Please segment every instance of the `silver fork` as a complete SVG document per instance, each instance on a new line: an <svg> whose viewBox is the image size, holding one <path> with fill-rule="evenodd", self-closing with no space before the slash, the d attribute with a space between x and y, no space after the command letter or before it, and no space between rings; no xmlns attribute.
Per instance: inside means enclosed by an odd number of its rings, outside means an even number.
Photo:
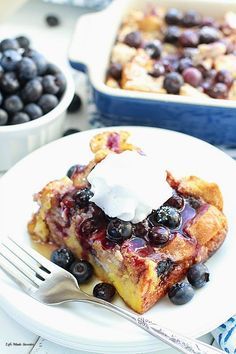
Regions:
<svg viewBox="0 0 236 354"><path fill-rule="evenodd" d="M76 280L70 273L51 262L34 250L29 247L22 245L10 238L6 238L1 244L0 249L0 268L16 283L29 295L35 299L47 305L57 305L65 302L72 301L91 303L102 307L119 315L133 323L153 336L159 339L183 353L200 354L224 353L222 351L200 341L183 336L169 329L163 327L154 322L149 320L142 316L108 302L85 293L80 289Z"/></svg>

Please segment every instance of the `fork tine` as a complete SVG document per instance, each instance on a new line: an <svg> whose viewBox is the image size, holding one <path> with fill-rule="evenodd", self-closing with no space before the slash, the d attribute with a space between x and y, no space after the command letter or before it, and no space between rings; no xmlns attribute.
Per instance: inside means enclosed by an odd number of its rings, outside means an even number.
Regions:
<svg viewBox="0 0 236 354"><path fill-rule="evenodd" d="M27 280L14 264L12 264L0 251L0 266L1 270L17 284L22 288L25 292L30 293L34 292L38 287L35 286L31 281ZM10 265L11 269L7 266L3 260L3 259Z"/></svg>
<svg viewBox="0 0 236 354"><path fill-rule="evenodd" d="M14 254L15 257L20 258L18 259L22 262L34 272L35 275L35 272L38 276L42 278L41 280L45 280L46 273L42 270L41 270L37 261L35 264L35 261L30 263L24 256L24 258L23 260L22 253L23 252L19 252L19 248L15 249L17 248L15 246L14 250L10 247L4 242L4 244L2 241L2 245L7 248L10 252ZM9 239L7 239L11 241L13 240Z"/></svg>
<svg viewBox="0 0 236 354"><path fill-rule="evenodd" d="M40 267L44 268L43 270L49 273L50 273L53 271L58 270L58 266L57 266L50 261L48 259L41 255L33 249L25 245L24 244L24 248L16 241L10 237L7 238L12 241L16 246L20 248L20 250L24 252L26 254L32 259L37 262Z"/></svg>

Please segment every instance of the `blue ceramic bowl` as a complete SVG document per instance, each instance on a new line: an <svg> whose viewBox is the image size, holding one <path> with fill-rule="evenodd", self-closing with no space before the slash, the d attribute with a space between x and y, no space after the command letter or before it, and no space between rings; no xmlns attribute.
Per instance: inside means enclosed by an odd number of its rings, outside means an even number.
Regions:
<svg viewBox="0 0 236 354"><path fill-rule="evenodd" d="M117 125L139 125L164 128L185 133L207 141L213 144L229 146L236 146L236 101L230 100L216 100L209 98L202 100L202 98L131 91L108 87L104 82L112 47L115 41L116 35L123 16L126 12L144 5L145 0L116 0L104 10L98 13L85 15L79 19L76 28L69 53L70 63L74 69L88 73L93 92L95 104L101 116L101 123L106 126ZM184 10L189 9L194 9L205 15L219 18L228 11L236 11L236 2L232 0L215 0L213 6L213 0L191 0L187 2L183 0L159 0L158 4L167 7L177 7Z"/></svg>

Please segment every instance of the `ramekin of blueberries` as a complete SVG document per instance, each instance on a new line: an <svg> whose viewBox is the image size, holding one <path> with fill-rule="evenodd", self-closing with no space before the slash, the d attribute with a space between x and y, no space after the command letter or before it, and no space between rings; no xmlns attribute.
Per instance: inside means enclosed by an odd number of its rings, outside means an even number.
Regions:
<svg viewBox="0 0 236 354"><path fill-rule="evenodd" d="M55 64L48 61L42 53L40 53L31 47L30 40L24 36L18 36L20 37L3 39L0 43L0 152L0 170L6 170L21 158L36 148L62 136L65 113L74 95L74 84L69 70L65 68L61 69Z"/></svg>

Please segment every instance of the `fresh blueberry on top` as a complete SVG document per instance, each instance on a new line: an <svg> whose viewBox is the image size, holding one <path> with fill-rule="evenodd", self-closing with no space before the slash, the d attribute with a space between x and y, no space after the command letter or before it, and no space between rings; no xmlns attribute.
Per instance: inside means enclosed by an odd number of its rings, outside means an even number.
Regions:
<svg viewBox="0 0 236 354"><path fill-rule="evenodd" d="M0 82L0 86L3 92L9 94L15 93L20 87L20 84L15 73L16 72L7 72L5 73L4 73Z"/></svg>
<svg viewBox="0 0 236 354"><path fill-rule="evenodd" d="M77 260L79 261L75 261L70 265L69 270L72 275L76 278L78 283L81 284L86 282L92 277L93 273L93 268L91 264L88 261L84 260Z"/></svg>
<svg viewBox="0 0 236 354"><path fill-rule="evenodd" d="M59 25L60 23L60 22L59 18L55 15L51 14L52 15L47 15L45 19L46 22L49 27L55 27Z"/></svg>
<svg viewBox="0 0 236 354"><path fill-rule="evenodd" d="M164 65L160 62L155 62L153 66L153 68L151 72L149 72L149 76L150 75L156 78L161 76L165 74L165 69Z"/></svg>
<svg viewBox="0 0 236 354"><path fill-rule="evenodd" d="M184 15L182 21L181 21L183 26L187 27L191 27L200 25L201 23L201 17L199 13L193 10L188 10Z"/></svg>
<svg viewBox="0 0 236 354"><path fill-rule="evenodd" d="M186 69L193 66L193 63L191 58L187 57L183 58L181 58L179 62L178 69L179 72L181 73Z"/></svg>
<svg viewBox="0 0 236 354"><path fill-rule="evenodd" d="M29 116L31 120L37 119L38 118L42 116L43 114L43 112L41 108L35 103L31 103L27 104L24 108L24 112L26 112Z"/></svg>
<svg viewBox="0 0 236 354"><path fill-rule="evenodd" d="M43 94L40 98L38 102L38 104L41 108L44 114L48 113L50 111L55 108L58 104L58 99L55 95L49 94Z"/></svg>
<svg viewBox="0 0 236 354"><path fill-rule="evenodd" d="M206 265L202 263L197 263L199 264L194 264L194 265L190 267L187 273L187 278L190 284L196 288L200 288L204 286L209 280L209 273L208 269Z"/></svg>
<svg viewBox="0 0 236 354"><path fill-rule="evenodd" d="M40 53L36 51L31 49L27 54L26 57L32 59L35 64L37 69L38 75L44 75L47 69L47 61L44 56Z"/></svg>
<svg viewBox="0 0 236 354"><path fill-rule="evenodd" d="M226 99L228 96L228 86L227 88L226 84L220 82L216 82L218 83L212 85L207 92L210 97L217 99Z"/></svg>
<svg viewBox="0 0 236 354"><path fill-rule="evenodd" d="M0 64L0 81L2 79L4 72L3 68Z"/></svg>
<svg viewBox="0 0 236 354"><path fill-rule="evenodd" d="M181 86L183 85L183 79L181 75L176 72L170 72L172 73L168 73L165 78L163 83L163 87L166 89L167 93L172 94L179 94Z"/></svg>
<svg viewBox="0 0 236 354"><path fill-rule="evenodd" d="M4 51L1 60L1 65L5 71L14 71L18 62L22 59L21 55L15 50L11 49L7 49L9 50Z"/></svg>
<svg viewBox="0 0 236 354"><path fill-rule="evenodd" d="M121 220L117 218L110 221L107 227L106 234L106 238L116 243L122 243L122 242L130 237L132 233L132 225L130 222Z"/></svg>
<svg viewBox="0 0 236 354"><path fill-rule="evenodd" d="M224 83L229 89L232 85L234 80L232 75L231 72L225 69L221 69L223 70L218 71L215 76L216 83L217 82L219 82Z"/></svg>
<svg viewBox="0 0 236 354"><path fill-rule="evenodd" d="M21 98L22 98L24 102L35 102L41 97L43 90L43 88L41 82L36 78L27 82L21 91Z"/></svg>
<svg viewBox="0 0 236 354"><path fill-rule="evenodd" d="M81 107L82 103L80 96L77 94L75 94L70 104L67 109L67 113L74 113L79 111Z"/></svg>
<svg viewBox="0 0 236 354"><path fill-rule="evenodd" d="M178 228L181 222L181 216L178 210L175 208L168 206L161 206L154 214L154 221L158 224L160 224L170 228L171 229L173 229Z"/></svg>
<svg viewBox="0 0 236 354"><path fill-rule="evenodd" d="M75 259L73 254L69 249L65 248L62 247L53 251L51 255L51 261L57 265L67 270L68 270L71 265L74 261Z"/></svg>
<svg viewBox="0 0 236 354"><path fill-rule="evenodd" d="M19 46L17 40L13 39L5 39L0 42L0 51L3 52L9 49L11 49L15 50L19 49Z"/></svg>
<svg viewBox="0 0 236 354"><path fill-rule="evenodd" d="M188 283L186 282L182 282L176 284L171 287L168 293L168 296L170 300L173 304L180 305L186 304L188 302L193 298L194 294L194 290L192 286Z"/></svg>
<svg viewBox="0 0 236 354"><path fill-rule="evenodd" d="M0 108L0 126L6 125L8 120L8 115L7 113L4 109Z"/></svg>
<svg viewBox="0 0 236 354"><path fill-rule="evenodd" d="M179 25L181 22L183 15L181 11L175 8L170 8L167 12L165 16L165 20L168 25Z"/></svg>
<svg viewBox="0 0 236 354"><path fill-rule="evenodd" d="M165 244L169 241L170 236L170 232L169 229L164 226L158 225L159 226L154 226L150 229L148 237L149 240L151 245L154 246L161 246Z"/></svg>
<svg viewBox="0 0 236 354"><path fill-rule="evenodd" d="M19 45L19 47L26 49L28 49L30 45L30 40L25 36L20 36L16 37L16 39Z"/></svg>
<svg viewBox="0 0 236 354"><path fill-rule="evenodd" d="M108 70L108 75L115 79L116 80L120 80L122 75L122 65L119 63L111 63L111 64Z"/></svg>
<svg viewBox="0 0 236 354"><path fill-rule="evenodd" d="M181 46L186 47L197 47L199 43L199 38L198 33L192 30L188 29L184 31L183 31L180 36L179 38L179 42Z"/></svg>
<svg viewBox="0 0 236 354"><path fill-rule="evenodd" d="M54 94L54 95L58 93L60 88L57 84L56 79L56 77L52 75L45 75L42 80L43 89L45 93Z"/></svg>
<svg viewBox="0 0 236 354"><path fill-rule="evenodd" d="M199 42L207 44L215 42L218 40L219 40L220 36L219 32L216 28L208 26L205 26L201 28L199 32Z"/></svg>
<svg viewBox="0 0 236 354"><path fill-rule="evenodd" d="M97 297L98 298L102 299L106 301L111 302L116 292L116 290L114 286L110 284L106 283L100 283L96 284L93 290L93 296Z"/></svg>
<svg viewBox="0 0 236 354"><path fill-rule="evenodd" d="M10 113L15 113L22 110L23 108L23 103L19 96L15 95L8 96L5 100L3 105L7 112Z"/></svg>
<svg viewBox="0 0 236 354"><path fill-rule="evenodd" d="M88 205L89 201L93 196L94 195L90 188L86 188L81 190L80 190L76 193L74 197L75 201L77 207L82 208Z"/></svg>
<svg viewBox="0 0 236 354"><path fill-rule="evenodd" d="M48 63L47 65L45 74L54 75L60 72L60 70L56 65L52 63Z"/></svg>
<svg viewBox="0 0 236 354"><path fill-rule="evenodd" d="M177 43L177 42L179 38L181 33L179 27L175 26L169 26L166 31L165 33L164 40L165 42L173 44Z"/></svg>
<svg viewBox="0 0 236 354"><path fill-rule="evenodd" d="M137 237L146 238L147 235L148 237L149 229L148 221L146 220L143 221L135 224L133 224L133 234Z"/></svg>
<svg viewBox="0 0 236 354"><path fill-rule="evenodd" d="M162 49L161 42L159 40L155 40L151 42L148 42L144 47L145 50L152 59L156 59L160 58Z"/></svg>
<svg viewBox="0 0 236 354"><path fill-rule="evenodd" d="M60 72L55 75L56 81L55 79L56 84L59 88L58 94L62 95L64 92L66 88L66 79L64 74Z"/></svg>
<svg viewBox="0 0 236 354"><path fill-rule="evenodd" d="M182 74L184 81L194 87L198 87L202 81L203 77L202 76L201 70L200 72L197 68L191 67L189 67L184 70Z"/></svg>
<svg viewBox="0 0 236 354"><path fill-rule="evenodd" d="M30 121L30 118L28 114L24 112L18 112L14 114L11 119L10 122L11 125L20 124L25 123Z"/></svg>
<svg viewBox="0 0 236 354"><path fill-rule="evenodd" d="M171 197L164 203L165 207L167 205L180 210L184 207L184 201L183 197L177 194L173 194L172 197Z"/></svg>
<svg viewBox="0 0 236 354"><path fill-rule="evenodd" d="M17 63L17 69L18 75L20 80L24 81L25 80L29 80L35 78L37 74L37 69L36 65L33 60L27 57L25 57Z"/></svg>
<svg viewBox="0 0 236 354"><path fill-rule="evenodd" d="M140 32L139 31L135 31L127 34L124 39L124 43L131 47L138 48L141 46L142 42L142 37Z"/></svg>

